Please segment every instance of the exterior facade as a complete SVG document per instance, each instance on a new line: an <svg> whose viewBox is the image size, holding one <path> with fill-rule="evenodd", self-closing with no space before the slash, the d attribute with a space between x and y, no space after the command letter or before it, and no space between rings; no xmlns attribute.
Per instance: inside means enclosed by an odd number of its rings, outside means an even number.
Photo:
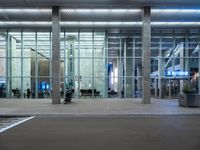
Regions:
<svg viewBox="0 0 200 150"><path fill-rule="evenodd" d="M60 98L64 98L65 90L69 87L74 89L74 98L129 98L142 97L144 103L150 103L150 97L163 98L176 98L182 91L184 83L190 82L197 90L200 94L200 82L199 78L200 62L200 21L197 16L200 16L200 9L193 8L189 9L185 8L160 9L148 6L139 7L131 9L126 7L120 8L74 8L57 7L33 8L23 8L22 10L15 8L2 8L0 12L5 17L16 17L15 21L6 21L1 18L0 23L0 98L53 98L52 103L60 103ZM33 17L36 11L39 11L38 16L44 17L46 15L50 17L50 21L46 20L42 21ZM31 16L34 21L31 20L25 21L16 18L20 16L26 16L23 12L27 12L27 16ZM14 14L18 11L19 16ZM185 14L185 18L181 17Z"/></svg>

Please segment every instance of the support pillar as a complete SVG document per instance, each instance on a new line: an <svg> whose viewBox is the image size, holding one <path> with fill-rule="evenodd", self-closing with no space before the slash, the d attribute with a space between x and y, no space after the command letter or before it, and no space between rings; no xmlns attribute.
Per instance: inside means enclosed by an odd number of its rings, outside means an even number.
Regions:
<svg viewBox="0 0 200 150"><path fill-rule="evenodd" d="M198 92L200 95L200 43L198 46L199 50L198 48L198 74L199 72L198 81Z"/></svg>
<svg viewBox="0 0 200 150"><path fill-rule="evenodd" d="M142 73L143 77L142 84L142 103L149 104L151 103L150 85L150 81L151 65L151 45L151 7L147 6L146 5L143 9L142 18L143 25L142 26Z"/></svg>
<svg viewBox="0 0 200 150"><path fill-rule="evenodd" d="M60 18L59 7L57 6L53 6L52 9L52 104L59 104L61 103L60 98L60 26L59 21L60 23Z"/></svg>
<svg viewBox="0 0 200 150"><path fill-rule="evenodd" d="M11 98L12 94L12 89L11 74L12 76L11 71L12 71L11 66L12 61L11 63L11 56L12 58L11 53L11 39L9 34L7 31L6 38L6 58L7 56L6 63L6 98Z"/></svg>

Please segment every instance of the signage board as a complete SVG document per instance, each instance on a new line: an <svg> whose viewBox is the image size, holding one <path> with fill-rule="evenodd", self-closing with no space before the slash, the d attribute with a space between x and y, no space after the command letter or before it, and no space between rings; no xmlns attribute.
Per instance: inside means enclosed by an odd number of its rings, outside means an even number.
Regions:
<svg viewBox="0 0 200 150"><path fill-rule="evenodd" d="M189 74L189 72L187 71L166 71L166 76L188 76Z"/></svg>

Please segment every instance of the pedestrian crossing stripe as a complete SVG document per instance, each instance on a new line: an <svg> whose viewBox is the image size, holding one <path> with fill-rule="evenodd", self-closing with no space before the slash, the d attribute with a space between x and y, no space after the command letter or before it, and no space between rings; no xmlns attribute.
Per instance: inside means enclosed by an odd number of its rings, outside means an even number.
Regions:
<svg viewBox="0 0 200 150"><path fill-rule="evenodd" d="M21 119L16 120L15 118L14 121L9 122L5 121L6 122L2 123L3 124L2 129L0 126L0 133L1 133L7 130L16 126L25 122L34 118L36 116L30 116L32 117L27 117L21 120ZM5 128L4 126L5 124Z"/></svg>

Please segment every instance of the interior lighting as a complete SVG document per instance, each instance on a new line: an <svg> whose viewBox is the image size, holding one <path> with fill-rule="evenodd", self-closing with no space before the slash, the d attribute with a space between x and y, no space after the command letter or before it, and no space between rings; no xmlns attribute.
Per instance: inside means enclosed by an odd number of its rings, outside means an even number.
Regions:
<svg viewBox="0 0 200 150"><path fill-rule="evenodd" d="M199 77L199 73L195 73L194 76L195 77Z"/></svg>
<svg viewBox="0 0 200 150"><path fill-rule="evenodd" d="M52 10L50 9L25 9L21 8L23 9L0 9L0 13L38 13L42 12L47 13L51 13Z"/></svg>
<svg viewBox="0 0 200 150"><path fill-rule="evenodd" d="M151 25L154 26L160 25L167 26L171 26L178 25L176 26L181 25L187 25L185 26L190 25L200 25L200 22L151 22Z"/></svg>
<svg viewBox="0 0 200 150"><path fill-rule="evenodd" d="M152 9L151 12L154 13L200 13L200 9Z"/></svg>
<svg viewBox="0 0 200 150"><path fill-rule="evenodd" d="M2 25L6 26L4 25L26 25L24 26L29 25L46 25L44 26L49 25L53 24L51 23L53 22L44 22L30 21L2 21L1 23L0 21L0 25L4 26Z"/></svg>
<svg viewBox="0 0 200 150"><path fill-rule="evenodd" d="M109 27L118 26L116 27L121 26L119 27L123 26L125 27L136 26L140 27L142 24L142 22L60 22L61 26L94 26L107 26ZM16 26L20 25L25 26L32 26L36 25L41 26L51 26L52 22L51 21L47 22L37 21L1 21L0 24L0 26L12 25ZM200 26L200 22L151 22L151 25L154 26Z"/></svg>

